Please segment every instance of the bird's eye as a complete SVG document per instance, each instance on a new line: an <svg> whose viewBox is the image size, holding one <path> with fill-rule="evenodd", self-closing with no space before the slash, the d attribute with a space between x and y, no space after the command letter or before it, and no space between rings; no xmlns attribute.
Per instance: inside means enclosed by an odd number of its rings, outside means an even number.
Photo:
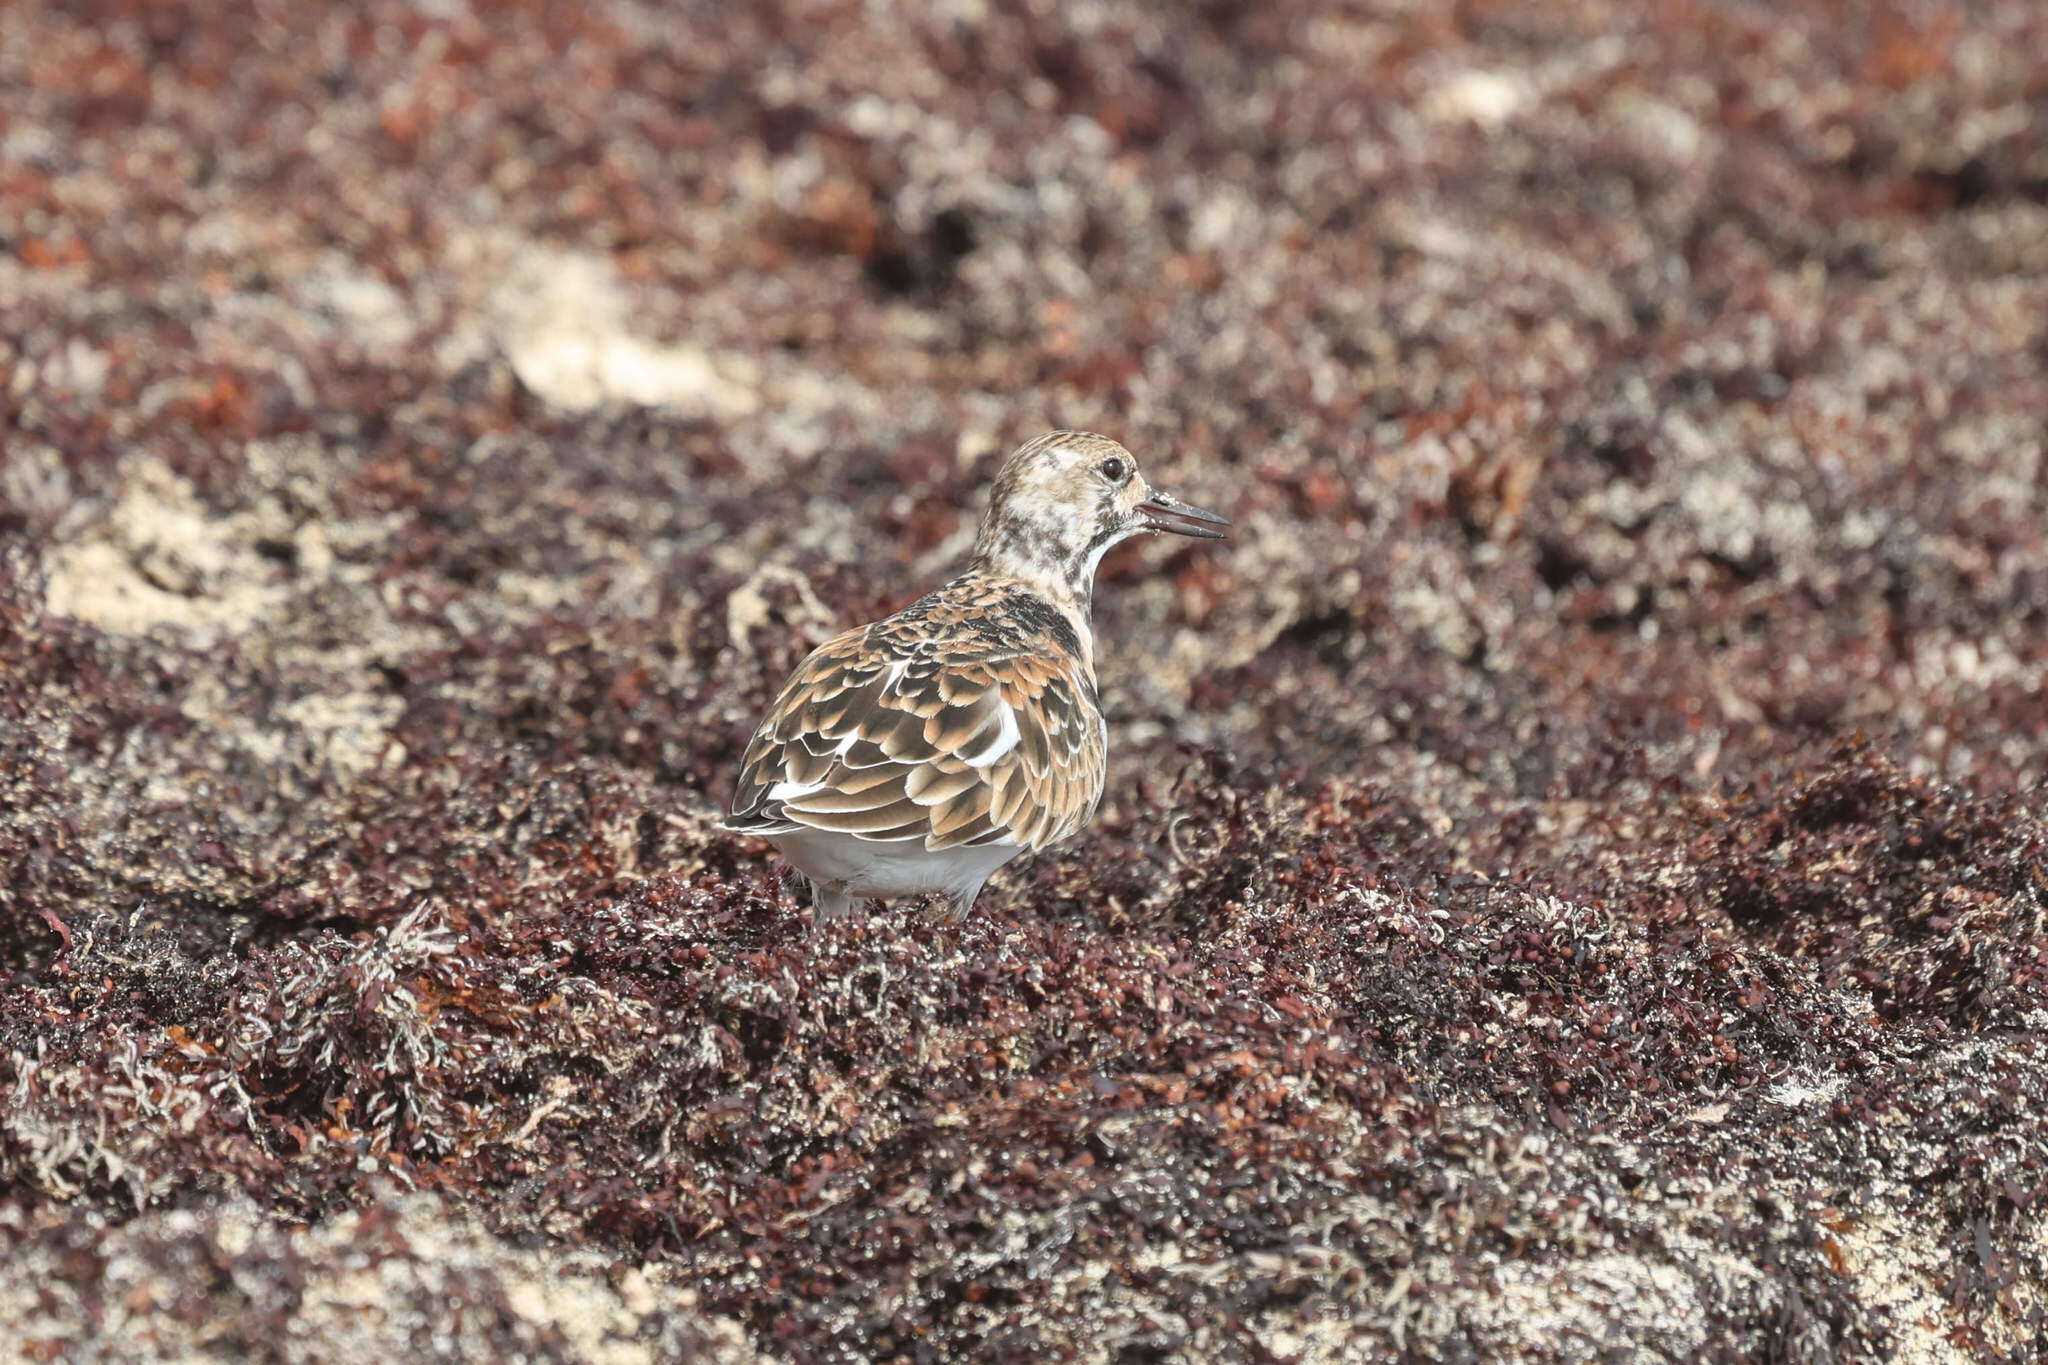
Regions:
<svg viewBox="0 0 2048 1365"><path fill-rule="evenodd" d="M1099 474L1112 483L1121 483L1129 474L1129 467L1126 461L1119 457L1112 456L1103 460L1098 467Z"/></svg>

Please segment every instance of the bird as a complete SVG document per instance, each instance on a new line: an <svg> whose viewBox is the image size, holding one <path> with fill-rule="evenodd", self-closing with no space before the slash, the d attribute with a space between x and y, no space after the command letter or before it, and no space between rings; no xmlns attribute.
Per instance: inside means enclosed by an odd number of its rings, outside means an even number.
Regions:
<svg viewBox="0 0 2048 1365"><path fill-rule="evenodd" d="M943 895L942 919L958 924L994 872L1017 856L1065 840L1089 824L1104 791L1108 733L1098 694L1091 606L1093 581L1104 553L1133 536L1155 532L1220 539L1230 522L1149 485L1124 445L1094 432L1057 429L1022 443L1001 464L965 571L894 614L825 641L796 668L758 727L742 758L723 829L768 840L809 886L814 926L847 914L857 900Z"/></svg>

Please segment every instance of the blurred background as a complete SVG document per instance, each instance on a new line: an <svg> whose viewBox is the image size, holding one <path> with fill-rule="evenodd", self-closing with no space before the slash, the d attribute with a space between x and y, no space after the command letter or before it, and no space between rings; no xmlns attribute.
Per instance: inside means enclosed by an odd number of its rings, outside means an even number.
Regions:
<svg viewBox="0 0 2048 1365"><path fill-rule="evenodd" d="M1002 452L1055 425L1114 435L1162 485L1237 522L1227 544L1137 543L1106 562L1097 610L1113 784L1097 830L992 888L983 906L1057 938L1156 924L1160 973L1212 917L1394 886L1491 923L1446 877L1615 907L1643 962L1720 943L1894 1025L1966 1031L2038 1017L2046 938L2020 907L2048 746L2048 7L2037 3L930 3L16 3L0 22L0 964L16 975L15 1080L39 1099L0 1126L0 1178L23 1228L226 1189L306 1220L361 1211L356 1160L512 1162L439 1177L511 1227L530 1203L568 1229L691 1266L663 1218L723 1228L728 1268L765 1247L740 1219L558 1127L613 1122L626 1098L557 1094L539 1037L497 1089L454 1091L435 1060L394 1081L340 944L410 924L417 963L449 962L414 913L426 904L476 961L527 963L503 1000L683 989L573 938L602 904L728 928L693 943L721 963L775 944L788 911L763 848L710 831L743 742L776 684L812 645L924 592L959 564ZM1435 1101L1600 1109L1571 1063L1484 1083L1333 987L1291 994L1388 1077L1434 1075ZM88 1134L150 1127L111 1099L160 1048L166 1075L233 1076L254 1107L97 1156ZM1737 1088L1819 1055L1854 1071L1891 1044L1780 1023L1727 1044ZM201 1023L252 1019L298 988L332 1004L346 1082L254 1026L209 1042ZM1996 1253L1929 1320L2018 1350ZM1768 1298L1708 1311L1698 1346L1785 1321ZM761 1281L715 1299L758 1343L779 1339ZM619 1123L623 1141L718 1165L718 1141ZM21 1080L64 1017L72 1087ZM1976 1241L1961 1211L1923 1230L1927 1266ZM1827 1338L1852 1355L1870 1304L1841 1289ZM1675 1062L1660 1082L1686 1113L1724 1095ZM77 993L102 977L131 984L118 1017L94 1015ZM601 1173L575 1197L518 1184L548 1167ZM1415 1268L1365 1258L1371 1302ZM1651 976L1601 1008L1664 1009ZM844 1338L880 1358L902 1343L871 1323ZM1786 855L1781 790L1813 818ZM766 1085L758 1039L720 1054ZM443 983L446 1024L484 987ZM1968 1217L2017 1216L1979 1189ZM1499 1333L1526 1317L1496 1292Z"/></svg>

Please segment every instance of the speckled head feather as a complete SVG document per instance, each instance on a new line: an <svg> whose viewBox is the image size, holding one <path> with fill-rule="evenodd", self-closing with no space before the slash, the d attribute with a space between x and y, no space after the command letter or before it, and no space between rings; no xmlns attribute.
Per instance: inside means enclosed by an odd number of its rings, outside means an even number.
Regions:
<svg viewBox="0 0 2048 1365"><path fill-rule="evenodd" d="M1030 583L1055 600L1087 605L1101 557L1111 548L1134 535L1153 530L1208 537L1220 536L1224 519L1194 509L1150 488L1129 451L1112 439L1090 432L1061 430L1046 433L1017 448L999 471L975 548L974 566L977 570Z"/></svg>
<svg viewBox="0 0 2048 1365"><path fill-rule="evenodd" d="M798 667L748 746L725 827L772 840L811 881L820 915L842 911L853 897L945 892L963 914L989 874L1015 854L1066 838L1085 826L1103 794L1107 733L1097 700L1088 612L1089 584L1105 550L1148 529L1215 538L1225 521L1148 487L1124 447L1098 434L1059 431L1028 441L1004 463L968 572L898 613L828 641Z"/></svg>

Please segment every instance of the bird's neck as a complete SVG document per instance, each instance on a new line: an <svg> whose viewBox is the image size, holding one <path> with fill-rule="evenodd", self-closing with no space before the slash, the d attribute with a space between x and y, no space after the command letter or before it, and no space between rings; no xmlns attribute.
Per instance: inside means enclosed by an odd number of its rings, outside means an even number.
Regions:
<svg viewBox="0 0 2048 1365"><path fill-rule="evenodd" d="M1026 584L1048 600L1076 611L1085 618L1090 608L1093 580L1100 554L1088 552L1092 548L1062 543L1062 538L1027 522L991 519L983 528L975 546L972 567L987 576L1005 578Z"/></svg>

